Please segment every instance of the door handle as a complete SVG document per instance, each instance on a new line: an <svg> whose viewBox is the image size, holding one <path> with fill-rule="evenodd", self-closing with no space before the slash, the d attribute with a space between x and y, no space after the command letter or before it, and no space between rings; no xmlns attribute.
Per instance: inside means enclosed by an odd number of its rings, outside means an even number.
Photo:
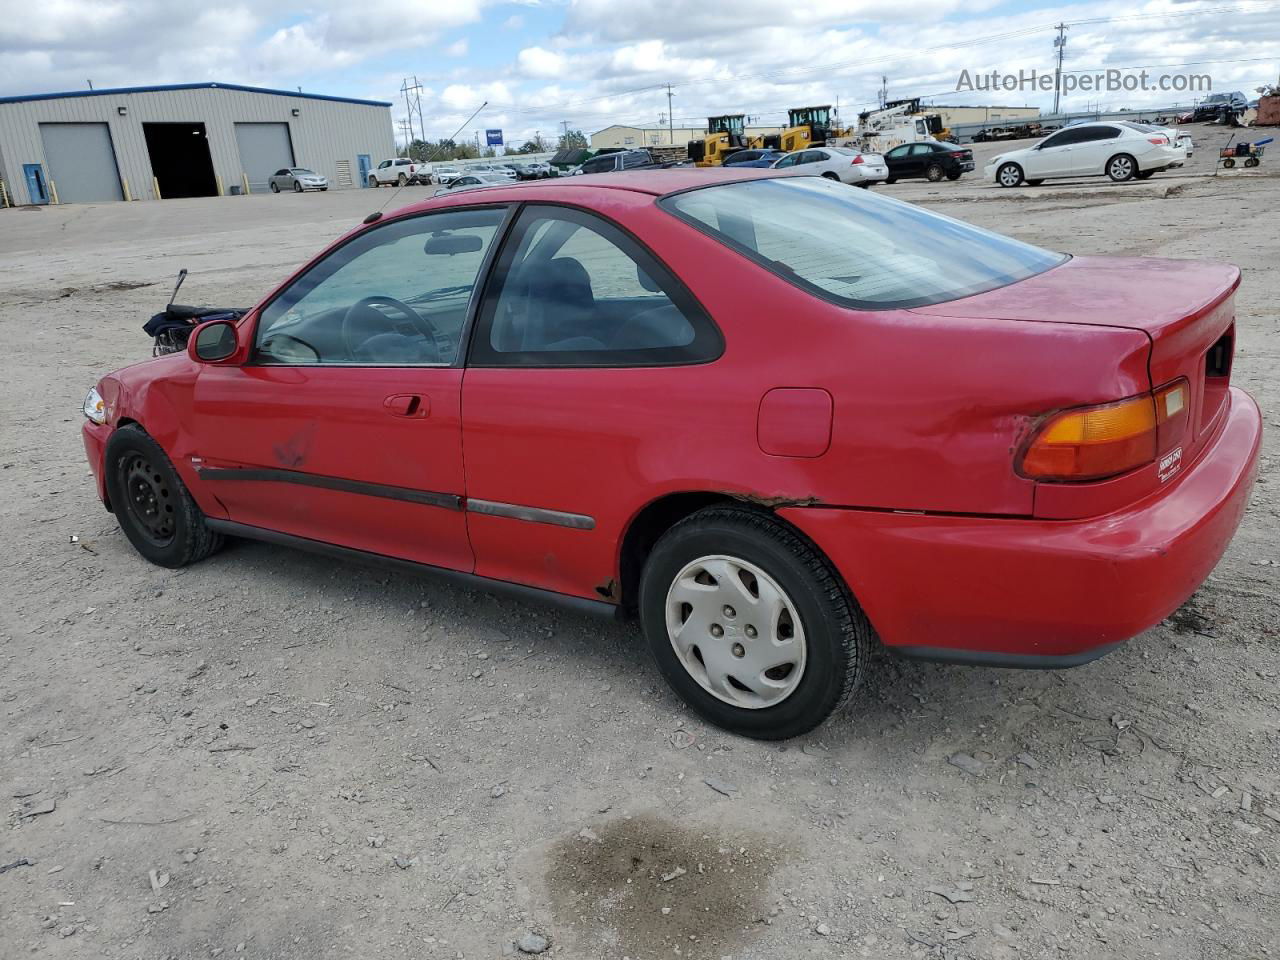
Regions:
<svg viewBox="0 0 1280 960"><path fill-rule="evenodd" d="M430 415L430 405L429 398L416 394L399 394L386 397L383 403L385 409L393 415L406 418L424 418Z"/></svg>

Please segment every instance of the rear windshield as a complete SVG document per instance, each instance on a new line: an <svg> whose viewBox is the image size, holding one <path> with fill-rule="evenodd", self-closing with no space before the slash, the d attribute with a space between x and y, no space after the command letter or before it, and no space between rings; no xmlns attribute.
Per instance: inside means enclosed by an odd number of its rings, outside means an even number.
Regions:
<svg viewBox="0 0 1280 960"><path fill-rule="evenodd" d="M819 177L787 177L716 185L671 195L659 201L663 207L787 280L829 301L862 309L910 308L945 302L1005 286L1043 272L1065 261L1066 257L891 198Z"/></svg>

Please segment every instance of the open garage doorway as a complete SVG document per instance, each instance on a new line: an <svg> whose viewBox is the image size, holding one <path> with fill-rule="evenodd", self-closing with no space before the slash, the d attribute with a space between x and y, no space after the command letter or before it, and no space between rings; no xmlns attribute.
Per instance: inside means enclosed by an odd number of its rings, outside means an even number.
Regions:
<svg viewBox="0 0 1280 960"><path fill-rule="evenodd" d="M216 196L218 192L205 127L203 123L144 123L143 128L153 174L158 182L161 197L165 199Z"/></svg>

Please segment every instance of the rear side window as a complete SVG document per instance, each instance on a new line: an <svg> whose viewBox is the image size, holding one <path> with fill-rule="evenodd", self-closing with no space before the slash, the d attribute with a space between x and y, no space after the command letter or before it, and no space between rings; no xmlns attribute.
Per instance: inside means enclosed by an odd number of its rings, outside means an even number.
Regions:
<svg viewBox="0 0 1280 960"><path fill-rule="evenodd" d="M648 154L640 153L630 153L623 156L623 169L642 166L650 162Z"/></svg>
<svg viewBox="0 0 1280 960"><path fill-rule="evenodd" d="M470 366L642 366L696 363L716 359L723 348L719 332L687 290L650 254L612 224L579 210L543 205L526 206L504 246L485 296L468 360Z"/></svg>
<svg viewBox="0 0 1280 960"><path fill-rule="evenodd" d="M817 177L731 182L670 195L659 202L665 209L734 248L768 270L822 298L847 306L865 309L906 308L945 302L1004 286L1045 271L1065 261L1067 257L902 202Z"/></svg>
<svg viewBox="0 0 1280 960"><path fill-rule="evenodd" d="M1083 129L1077 142L1088 142L1105 140L1114 138L1120 135L1120 130L1115 127L1109 126L1102 126L1100 127L1091 127Z"/></svg>

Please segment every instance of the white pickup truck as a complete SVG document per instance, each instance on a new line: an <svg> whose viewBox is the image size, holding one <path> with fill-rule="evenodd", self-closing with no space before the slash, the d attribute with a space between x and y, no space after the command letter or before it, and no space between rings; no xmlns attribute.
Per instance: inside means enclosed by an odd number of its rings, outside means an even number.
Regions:
<svg viewBox="0 0 1280 960"><path fill-rule="evenodd" d="M369 172L368 184L371 188L387 184L405 185L411 183L430 183L430 172L426 167L409 158L392 158L381 162Z"/></svg>

